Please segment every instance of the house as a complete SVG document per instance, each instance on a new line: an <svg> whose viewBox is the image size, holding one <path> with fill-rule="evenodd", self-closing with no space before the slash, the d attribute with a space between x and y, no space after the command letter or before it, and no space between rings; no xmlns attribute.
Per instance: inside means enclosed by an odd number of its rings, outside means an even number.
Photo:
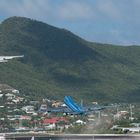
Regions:
<svg viewBox="0 0 140 140"><path fill-rule="evenodd" d="M43 120L43 122L42 123L46 130L47 128L47 130L50 129L48 130L52 129L56 129L56 124L58 120L55 118L52 118L48 119Z"/></svg>
<svg viewBox="0 0 140 140"><path fill-rule="evenodd" d="M46 104L42 104L40 107L39 112L46 112L47 110L47 105Z"/></svg>
<svg viewBox="0 0 140 140"><path fill-rule="evenodd" d="M60 123L63 122L64 124L63 125L68 122L64 117L55 117L51 118L48 118L44 119L42 123L45 128L47 129L51 128L49 129L54 129L59 128Z"/></svg>
<svg viewBox="0 0 140 140"><path fill-rule="evenodd" d="M140 123L132 123L129 125L136 127L140 127Z"/></svg>
<svg viewBox="0 0 140 140"><path fill-rule="evenodd" d="M98 102L93 101L92 104L94 105L98 105Z"/></svg>
<svg viewBox="0 0 140 140"><path fill-rule="evenodd" d="M9 93L5 94L6 97L10 97L15 98L15 95L11 93Z"/></svg>
<svg viewBox="0 0 140 140"><path fill-rule="evenodd" d="M12 93L18 94L19 92L20 91L15 89L11 91L13 92Z"/></svg>
<svg viewBox="0 0 140 140"><path fill-rule="evenodd" d="M47 130L51 130L56 129L56 124L52 123L54 124L49 124L45 125L45 129Z"/></svg>
<svg viewBox="0 0 140 140"><path fill-rule="evenodd" d="M23 120L31 120L31 116L20 116L20 118L18 119Z"/></svg>
<svg viewBox="0 0 140 140"><path fill-rule="evenodd" d="M34 106L29 106L31 105L22 107L22 110L26 112L27 114L31 114L34 113Z"/></svg>
<svg viewBox="0 0 140 140"><path fill-rule="evenodd" d="M6 106L1 105L3 106L0 106L0 108L4 108Z"/></svg>
<svg viewBox="0 0 140 140"><path fill-rule="evenodd" d="M140 127L130 127L128 128L122 128L120 129L124 132L136 133L140 133Z"/></svg>
<svg viewBox="0 0 140 140"><path fill-rule="evenodd" d="M140 133L140 127L120 127L119 125L115 125L111 128L112 130L119 129L123 132L126 133Z"/></svg>
<svg viewBox="0 0 140 140"><path fill-rule="evenodd" d="M39 104L39 101L30 101L30 104L35 105Z"/></svg>
<svg viewBox="0 0 140 140"><path fill-rule="evenodd" d="M43 125L50 124L55 124L59 121L58 120L55 116L55 118L50 118L43 120Z"/></svg>
<svg viewBox="0 0 140 140"><path fill-rule="evenodd" d="M12 103L13 102L16 104L20 102L19 99L12 99Z"/></svg>
<svg viewBox="0 0 140 140"><path fill-rule="evenodd" d="M114 115L114 119L126 118L126 116L130 113L127 111L118 111L120 112L116 112L118 113Z"/></svg>
<svg viewBox="0 0 140 140"><path fill-rule="evenodd" d="M74 123L76 124L83 125L87 123L81 120L78 120Z"/></svg>
<svg viewBox="0 0 140 140"><path fill-rule="evenodd" d="M25 99L23 97L17 97L20 102L21 102Z"/></svg>
<svg viewBox="0 0 140 140"><path fill-rule="evenodd" d="M3 94L0 94L0 98L4 97L3 96Z"/></svg>
<svg viewBox="0 0 140 140"><path fill-rule="evenodd" d="M54 101L53 100L52 107L60 107L63 103L62 102Z"/></svg>

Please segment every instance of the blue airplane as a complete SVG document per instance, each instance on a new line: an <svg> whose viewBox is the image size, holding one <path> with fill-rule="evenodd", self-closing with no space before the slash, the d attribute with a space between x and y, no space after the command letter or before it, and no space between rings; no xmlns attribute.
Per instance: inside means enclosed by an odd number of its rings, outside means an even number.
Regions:
<svg viewBox="0 0 140 140"><path fill-rule="evenodd" d="M64 113L73 115L88 114L88 113L97 111L102 110L108 107L106 106L81 106L76 104L70 96L65 96L64 98L64 102L66 105L66 107L49 108L48 107L47 112L58 113Z"/></svg>

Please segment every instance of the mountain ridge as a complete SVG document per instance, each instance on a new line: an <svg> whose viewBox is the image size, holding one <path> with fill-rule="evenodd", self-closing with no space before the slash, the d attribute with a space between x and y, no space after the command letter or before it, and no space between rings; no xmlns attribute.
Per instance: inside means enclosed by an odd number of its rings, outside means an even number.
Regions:
<svg viewBox="0 0 140 140"><path fill-rule="evenodd" d="M90 101L96 100L100 102L138 102L140 98L139 92L140 88L139 86L140 80L139 68L140 64L139 57L140 59L140 50L139 46L131 46L125 47L114 45L95 43L90 42L86 41L74 34L69 31L52 26L45 23L34 20L28 18L18 17L12 17L0 23L0 55L16 55L23 54L26 56L22 59L18 60L13 60L6 64L0 64L0 81L4 83L12 86L19 89L23 93L30 96L38 98L43 97L47 97L59 99L62 99L64 95L69 95L73 96L78 99L84 98L85 100Z"/></svg>

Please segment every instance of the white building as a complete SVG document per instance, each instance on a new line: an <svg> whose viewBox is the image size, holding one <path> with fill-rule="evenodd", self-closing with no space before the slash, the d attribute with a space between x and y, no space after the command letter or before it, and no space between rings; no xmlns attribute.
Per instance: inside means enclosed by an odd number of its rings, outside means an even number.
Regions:
<svg viewBox="0 0 140 140"><path fill-rule="evenodd" d="M34 110L34 106L24 106L26 107L22 107L22 110L26 112L27 114L31 114L35 112Z"/></svg>
<svg viewBox="0 0 140 140"><path fill-rule="evenodd" d="M81 125L85 124L87 123L81 120L78 120L74 123Z"/></svg>

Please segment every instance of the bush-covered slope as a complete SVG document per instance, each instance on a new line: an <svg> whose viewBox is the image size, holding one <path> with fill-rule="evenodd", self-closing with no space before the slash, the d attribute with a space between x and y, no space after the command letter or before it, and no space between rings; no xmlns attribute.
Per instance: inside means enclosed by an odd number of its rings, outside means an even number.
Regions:
<svg viewBox="0 0 140 140"><path fill-rule="evenodd" d="M13 17L3 21L0 25L0 55L15 55L24 54L25 57L21 59L9 61L8 63L0 63L0 79L1 83L5 83L18 89L24 94L33 96L33 98L35 94L38 97L43 96L62 99L64 95L71 95L79 99L83 98L86 100L95 101L95 100L107 102L114 102L130 101L132 102L140 100L139 92L140 88L139 84L140 82L140 48L136 46L123 47L119 46L107 45L95 43L90 43L82 39L70 32L64 29L60 29L41 22L40 22L26 18L17 17Z"/></svg>

